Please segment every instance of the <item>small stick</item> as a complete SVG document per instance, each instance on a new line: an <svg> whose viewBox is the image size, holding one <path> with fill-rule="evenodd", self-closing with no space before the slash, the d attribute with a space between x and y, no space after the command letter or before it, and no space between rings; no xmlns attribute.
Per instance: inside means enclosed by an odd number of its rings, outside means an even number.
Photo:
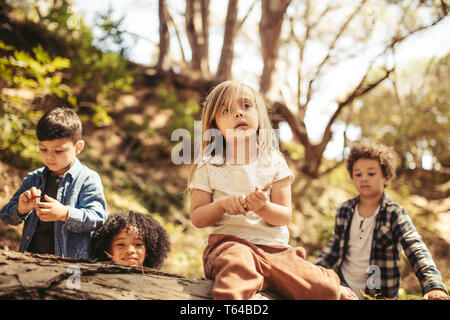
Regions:
<svg viewBox="0 0 450 320"><path fill-rule="evenodd" d="M264 192L269 190L272 186L272 182L268 183L262 190L263 192L264 190Z"/></svg>

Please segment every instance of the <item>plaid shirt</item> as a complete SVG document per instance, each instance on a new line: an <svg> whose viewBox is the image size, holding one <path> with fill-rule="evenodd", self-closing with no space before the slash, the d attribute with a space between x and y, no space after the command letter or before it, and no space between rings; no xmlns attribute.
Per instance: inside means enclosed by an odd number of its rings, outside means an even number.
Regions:
<svg viewBox="0 0 450 320"><path fill-rule="evenodd" d="M423 294L433 289L440 289L447 292L439 272L426 246L422 240L405 209L392 200L384 193L381 199L379 212L376 217L370 259L370 265L376 267L368 269L368 276L372 280L378 276L374 270L379 270L378 285L366 284L365 293L375 298L397 298L400 282L400 245L402 246L408 259L413 267L415 273L421 285ZM347 252L350 227L355 208L359 200L359 196L345 202L337 211L334 233L326 248L321 254L316 264L328 268L334 268L345 285L341 270L342 263Z"/></svg>

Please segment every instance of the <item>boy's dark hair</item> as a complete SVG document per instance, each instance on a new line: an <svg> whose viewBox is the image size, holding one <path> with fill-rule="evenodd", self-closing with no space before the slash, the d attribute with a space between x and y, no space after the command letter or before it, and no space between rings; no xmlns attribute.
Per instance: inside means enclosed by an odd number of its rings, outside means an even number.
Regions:
<svg viewBox="0 0 450 320"><path fill-rule="evenodd" d="M107 261L111 260L109 251L113 237L123 229L127 229L131 227L135 229L145 243L146 251L146 256L142 266L153 268L160 268L170 249L170 243L168 235L165 229L153 218L150 215L132 211L123 211L109 215L105 224L98 229L94 235L92 242L92 250L91 257L99 261Z"/></svg>
<svg viewBox="0 0 450 320"><path fill-rule="evenodd" d="M379 162L384 178L391 177L391 179L395 179L396 167L396 163L395 152L390 148L386 146L378 144L367 144L359 143L352 146L349 154L347 160L346 166L349 173L353 179L353 166L356 161L363 158L375 160Z"/></svg>
<svg viewBox="0 0 450 320"><path fill-rule="evenodd" d="M81 139L82 135L82 124L77 114L73 110L66 107L58 107L51 110L44 114L37 124L36 132L38 140L41 141L53 140L63 138L70 138L75 143Z"/></svg>

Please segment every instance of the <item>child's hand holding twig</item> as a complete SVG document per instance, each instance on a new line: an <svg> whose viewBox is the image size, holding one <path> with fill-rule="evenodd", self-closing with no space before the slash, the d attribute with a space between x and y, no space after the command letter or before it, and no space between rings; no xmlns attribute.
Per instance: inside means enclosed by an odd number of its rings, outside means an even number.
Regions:
<svg viewBox="0 0 450 320"><path fill-rule="evenodd" d="M49 195L44 195L44 199L48 202L38 202L36 208L36 213L40 220L45 222L54 221L61 221L65 222L67 220L68 212L68 207L62 204L55 199L48 196Z"/></svg>
<svg viewBox="0 0 450 320"><path fill-rule="evenodd" d="M247 209L248 210L252 211L256 211L260 209L265 205L268 200L268 198L264 192L257 187L256 187L254 192L249 193L246 197Z"/></svg>
<svg viewBox="0 0 450 320"><path fill-rule="evenodd" d="M228 197L227 197L220 200L221 202L222 207L225 211L226 212L233 215L240 215L238 214L246 215L246 206L247 208L246 200L244 195L233 195Z"/></svg>
<svg viewBox="0 0 450 320"><path fill-rule="evenodd" d="M40 190L35 187L33 187L28 190L24 192L19 196L17 209L18 213L22 215L27 213L33 209L34 209L41 195L41 190Z"/></svg>
<svg viewBox="0 0 450 320"><path fill-rule="evenodd" d="M340 300L358 300L358 298L354 292L349 288L341 285L340 287L341 291Z"/></svg>

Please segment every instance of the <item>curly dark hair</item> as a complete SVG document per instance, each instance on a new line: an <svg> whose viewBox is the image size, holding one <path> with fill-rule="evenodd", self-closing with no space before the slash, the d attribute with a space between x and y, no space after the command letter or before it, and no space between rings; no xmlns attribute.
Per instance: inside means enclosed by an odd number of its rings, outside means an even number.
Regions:
<svg viewBox="0 0 450 320"><path fill-rule="evenodd" d="M150 215L132 211L123 211L110 214L105 224L98 229L94 235L92 242L92 246L91 257L96 260L101 261L106 261L111 260L108 252L110 248L113 237L124 229L135 228L145 244L146 250L146 256L142 266L159 269L160 268L170 249L170 243L168 235L165 229Z"/></svg>
<svg viewBox="0 0 450 320"><path fill-rule="evenodd" d="M396 170L396 156L394 151L390 148L384 145L378 144L371 144L357 143L352 146L349 154L347 160L346 166L349 173L353 179L353 166L356 161L360 159L370 159L378 161L381 167L382 173L385 178L390 177L391 179L395 178Z"/></svg>

